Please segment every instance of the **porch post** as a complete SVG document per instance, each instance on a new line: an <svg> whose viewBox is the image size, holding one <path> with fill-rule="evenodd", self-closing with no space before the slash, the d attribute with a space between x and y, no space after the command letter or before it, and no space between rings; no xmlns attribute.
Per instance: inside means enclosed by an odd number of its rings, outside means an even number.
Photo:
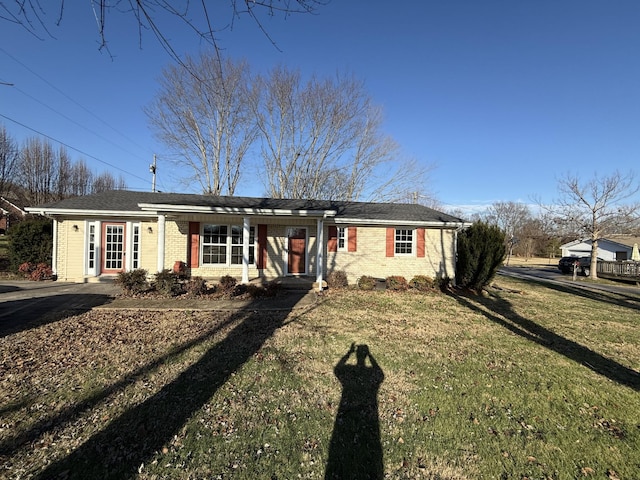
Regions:
<svg viewBox="0 0 640 480"><path fill-rule="evenodd" d="M318 286L318 291L322 291L323 287L322 285L323 281L323 271L324 267L323 263L324 259L324 245L323 224L324 226L323 218L318 218L317 223L316 250L316 282Z"/></svg>
<svg viewBox="0 0 640 480"><path fill-rule="evenodd" d="M158 239L157 238L158 243L157 266L158 272L164 271L165 249L165 215L159 214L158 219L157 231Z"/></svg>
<svg viewBox="0 0 640 480"><path fill-rule="evenodd" d="M52 233L53 237L52 254L52 273L57 276L57 268L58 246L58 241L57 237L58 229L58 220L54 216L53 225L53 229Z"/></svg>
<svg viewBox="0 0 640 480"><path fill-rule="evenodd" d="M248 271L249 259L250 245L249 247L250 237L250 217L243 217L243 233L242 256L242 283L245 284L249 283L249 275Z"/></svg>

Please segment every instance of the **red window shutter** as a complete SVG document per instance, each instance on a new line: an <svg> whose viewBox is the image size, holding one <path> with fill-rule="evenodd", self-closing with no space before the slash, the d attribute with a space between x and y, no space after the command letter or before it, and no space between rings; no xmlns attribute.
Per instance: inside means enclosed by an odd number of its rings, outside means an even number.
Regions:
<svg viewBox="0 0 640 480"><path fill-rule="evenodd" d="M395 252L395 228L389 226L386 231L386 257L393 257Z"/></svg>
<svg viewBox="0 0 640 480"><path fill-rule="evenodd" d="M425 257L425 229L423 228L418 228L417 231L417 257L421 258Z"/></svg>
<svg viewBox="0 0 640 480"><path fill-rule="evenodd" d="M349 227L348 230L348 251L351 252L356 252L357 250L357 227Z"/></svg>
<svg viewBox="0 0 640 480"><path fill-rule="evenodd" d="M199 265L199 250L200 228L200 222L189 222L189 229L187 259L187 263L190 268L197 268Z"/></svg>
<svg viewBox="0 0 640 480"><path fill-rule="evenodd" d="M258 224L258 246L257 265L256 265L258 269L265 269L267 264L267 224Z"/></svg>
<svg viewBox="0 0 640 480"><path fill-rule="evenodd" d="M329 226L328 229L327 252L336 252L338 243L337 242L337 227L335 226Z"/></svg>

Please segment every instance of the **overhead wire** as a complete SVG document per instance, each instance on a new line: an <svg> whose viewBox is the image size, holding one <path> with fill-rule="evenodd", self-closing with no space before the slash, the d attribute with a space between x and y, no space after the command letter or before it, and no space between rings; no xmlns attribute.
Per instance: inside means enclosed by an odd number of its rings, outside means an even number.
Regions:
<svg viewBox="0 0 640 480"><path fill-rule="evenodd" d="M84 151L72 146L67 143L53 137L27 125L19 121L0 113L0 117L1 117L16 124L48 139L66 147L78 153L124 173L130 176L148 183L148 179L139 176L124 169L99 158Z"/></svg>

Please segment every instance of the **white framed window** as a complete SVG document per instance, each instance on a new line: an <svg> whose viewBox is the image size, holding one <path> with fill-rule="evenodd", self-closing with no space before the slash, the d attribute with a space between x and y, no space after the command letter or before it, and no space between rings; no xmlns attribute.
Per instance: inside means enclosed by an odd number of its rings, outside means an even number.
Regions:
<svg viewBox="0 0 640 480"><path fill-rule="evenodd" d="M132 262L131 269L138 269L140 266L140 224L133 224L132 229Z"/></svg>
<svg viewBox="0 0 640 480"><path fill-rule="evenodd" d="M345 251L347 250L348 240L348 229L345 227L337 227L337 247L338 251Z"/></svg>
<svg viewBox="0 0 640 480"><path fill-rule="evenodd" d="M243 226L232 225L231 228L231 265L242 265L243 243ZM255 263L255 227L251 226L249 228L250 233L249 244L249 264L252 265Z"/></svg>
<svg viewBox="0 0 640 480"><path fill-rule="evenodd" d="M414 251L414 230L410 229L395 229L395 238L394 251L396 255L412 255Z"/></svg>
<svg viewBox="0 0 640 480"><path fill-rule="evenodd" d="M202 246L201 255L202 265L242 265L243 243L243 227L239 225L214 225L204 224L202 228L201 241ZM255 264L255 226L250 226L249 253L249 264Z"/></svg>
<svg viewBox="0 0 640 480"><path fill-rule="evenodd" d="M91 271L95 271L96 261L96 226L94 223L90 223L88 227L88 245L87 249L88 257L88 269Z"/></svg>

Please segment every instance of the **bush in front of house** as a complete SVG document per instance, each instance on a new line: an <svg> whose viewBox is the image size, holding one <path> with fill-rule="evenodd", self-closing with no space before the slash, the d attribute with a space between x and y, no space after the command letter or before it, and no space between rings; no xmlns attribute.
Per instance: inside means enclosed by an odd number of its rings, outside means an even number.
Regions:
<svg viewBox="0 0 640 480"><path fill-rule="evenodd" d="M435 289L436 283L434 279L425 275L415 275L409 282L409 286L412 288L422 292L426 292L431 291Z"/></svg>
<svg viewBox="0 0 640 480"><path fill-rule="evenodd" d="M362 275L358 280L357 284L360 289L365 290L373 290L375 287L377 282L376 278L366 275Z"/></svg>
<svg viewBox="0 0 640 480"><path fill-rule="evenodd" d="M180 294L183 292L183 288L179 274L169 269L165 269L155 275L155 288L160 294L168 296L175 296Z"/></svg>
<svg viewBox="0 0 640 480"><path fill-rule="evenodd" d="M187 294L191 296L201 296L206 294L208 290L206 282L202 277L197 276L188 280L185 284L184 288Z"/></svg>
<svg viewBox="0 0 640 480"><path fill-rule="evenodd" d="M391 290L398 291L403 291L408 289L408 285L407 281L405 277L395 275L397 276L390 276L385 279L386 287Z"/></svg>
<svg viewBox="0 0 640 480"><path fill-rule="evenodd" d="M346 288L348 285L348 281L347 277L346 272L341 270L336 271L332 271L327 277L326 281L329 288Z"/></svg>
<svg viewBox="0 0 640 480"><path fill-rule="evenodd" d="M149 284L147 278L147 270L143 269L135 269L135 270L119 272L114 282L121 287L126 294L136 294L144 292L149 289Z"/></svg>
<svg viewBox="0 0 640 480"><path fill-rule="evenodd" d="M483 222L475 222L472 226L458 234L457 247L458 256L456 267L456 282L458 286L478 292L492 280L498 268L504 260L506 251L504 233L496 226L491 226Z"/></svg>
<svg viewBox="0 0 640 480"><path fill-rule="evenodd" d="M35 265L44 264L51 265L51 258L53 246L53 229L51 220L33 219L28 219L15 225L9 230L8 247L8 254L10 265L13 271L18 271L21 264L28 263Z"/></svg>
<svg viewBox="0 0 640 480"><path fill-rule="evenodd" d="M225 275L220 278L219 285L220 289L224 292L228 293L233 291L237 283L237 279L229 275Z"/></svg>
<svg viewBox="0 0 640 480"><path fill-rule="evenodd" d="M40 281L49 280L53 278L53 272L51 268L48 264L44 263L34 264L29 262L25 262L18 267L18 271L24 275L27 279L34 281Z"/></svg>

